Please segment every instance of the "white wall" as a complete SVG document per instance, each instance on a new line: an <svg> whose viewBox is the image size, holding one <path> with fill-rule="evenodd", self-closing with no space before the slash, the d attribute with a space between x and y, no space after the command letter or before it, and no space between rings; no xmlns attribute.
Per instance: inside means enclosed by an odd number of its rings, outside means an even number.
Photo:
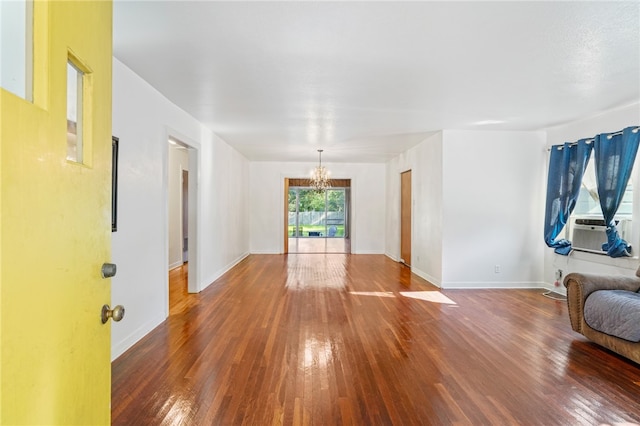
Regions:
<svg viewBox="0 0 640 426"><path fill-rule="evenodd" d="M544 280L547 286L551 288L555 278L555 270L561 269L565 275L571 272L579 272L612 274L633 275L638 267L638 254L640 250L640 241L630 241L635 254L634 258L623 258L613 259L606 256L588 253L572 252L568 257L555 254L553 250L545 247L545 259ZM609 110L597 115L547 129L547 142L548 146L560 144L594 136L598 134L617 131L629 126L640 125L640 101L626 106ZM639 226L640 208L634 193L634 226ZM640 188L640 174L636 169L633 184L634 188ZM566 290L562 285L556 290L560 293L566 294Z"/></svg>
<svg viewBox="0 0 640 426"><path fill-rule="evenodd" d="M488 288L537 287L543 284L543 226L546 141L544 132L513 132L444 130L443 135L443 288ZM501 272L494 272L497 264Z"/></svg>
<svg viewBox="0 0 640 426"><path fill-rule="evenodd" d="M200 175L200 195L201 199L200 220L197 233L201 242L200 259L202 266L202 288L214 281L249 254L249 227L252 205L249 201L249 161L212 132L202 128L202 163Z"/></svg>
<svg viewBox="0 0 640 426"><path fill-rule="evenodd" d="M542 222L546 139L544 132L499 132L446 130L433 136L387 163L387 256L397 260L400 249L400 224L399 173L412 169L412 271L435 285L445 288L487 288L540 287L543 280L543 257ZM501 272L495 273L496 264Z"/></svg>
<svg viewBox="0 0 640 426"><path fill-rule="evenodd" d="M176 145L170 144L167 140L168 146L168 220L169 225L168 232L169 243L168 260L168 268L171 269L183 264L183 230L182 185L182 170L189 170L188 159L188 152L186 148Z"/></svg>
<svg viewBox="0 0 640 426"><path fill-rule="evenodd" d="M282 253L284 249L284 178L308 178L310 172L317 163L307 163L251 162L250 167L249 193L251 214L250 219L251 253ZM385 250L385 164L358 164L329 163L324 164L331 172L333 179L351 179L351 248L353 254L382 254Z"/></svg>
<svg viewBox="0 0 640 426"><path fill-rule="evenodd" d="M121 304L126 307L126 316L121 322L112 324L112 359L117 357L166 318L168 310L168 277L167 270L168 248L168 153L167 140L172 136L198 150L199 156L198 176L189 176L197 188L198 219L197 224L200 235L197 252L198 258L196 272L199 290L204 288L248 253L249 243L246 187L248 180L248 161L186 113L174 105L147 83L120 62L114 58L113 67L113 134L119 138L118 231L112 234L112 261L118 265L117 275L112 280L112 305ZM236 191L230 191L230 186L238 184Z"/></svg>
<svg viewBox="0 0 640 426"><path fill-rule="evenodd" d="M387 188L386 255L397 261L400 257L400 174L408 170L412 170L412 271L435 285L440 286L442 281L442 133L440 132L425 140L417 146L403 153L387 163Z"/></svg>

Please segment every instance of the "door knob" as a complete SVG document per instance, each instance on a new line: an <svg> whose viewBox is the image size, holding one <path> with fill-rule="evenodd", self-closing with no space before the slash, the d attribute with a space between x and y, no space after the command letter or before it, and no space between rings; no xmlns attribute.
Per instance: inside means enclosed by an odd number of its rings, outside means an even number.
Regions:
<svg viewBox="0 0 640 426"><path fill-rule="evenodd" d="M124 317L125 313L125 309L122 305L118 305L111 309L109 305L105 304L102 308L101 315L101 320L104 325L111 317L115 322L119 322Z"/></svg>

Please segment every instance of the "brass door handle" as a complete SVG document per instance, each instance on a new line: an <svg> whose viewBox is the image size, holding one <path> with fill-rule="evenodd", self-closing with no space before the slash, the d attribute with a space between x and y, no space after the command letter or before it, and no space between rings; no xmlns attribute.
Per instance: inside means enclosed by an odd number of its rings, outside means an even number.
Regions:
<svg viewBox="0 0 640 426"><path fill-rule="evenodd" d="M101 320L104 325L111 317L116 323L122 320L125 314L125 309L122 305L118 305L111 309L109 305L105 304L102 308L101 315Z"/></svg>

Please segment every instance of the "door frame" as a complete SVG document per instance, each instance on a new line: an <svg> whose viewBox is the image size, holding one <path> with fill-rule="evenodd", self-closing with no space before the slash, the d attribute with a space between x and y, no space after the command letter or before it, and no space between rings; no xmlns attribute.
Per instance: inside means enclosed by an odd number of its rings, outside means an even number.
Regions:
<svg viewBox="0 0 640 426"><path fill-rule="evenodd" d="M412 174L412 170L408 169L400 173L400 240L399 261L410 268L412 264L413 246L413 240L412 236L413 228L413 195ZM408 202L409 202L408 211L409 216L408 223L405 223L405 217L403 214L406 208L403 203L403 194L405 194L404 182L403 178L407 173L409 177ZM408 240L409 259L405 259L403 256L404 238L408 237L409 241ZM408 226L408 235L406 237L404 232L405 225Z"/></svg>
<svg viewBox="0 0 640 426"><path fill-rule="evenodd" d="M196 293L201 292L200 283L201 270L200 263L200 243L198 234L200 195L198 190L199 184L200 144L172 129L167 127L163 143L167 146L163 151L163 186L164 224L164 246L165 259L169 259L169 196L168 192L169 170L168 158L170 146L170 140L186 148L188 153L189 174L188 201L188 244L189 260L188 293ZM165 315L169 316L169 295L168 262L165 276L164 295Z"/></svg>
<svg viewBox="0 0 640 426"><path fill-rule="evenodd" d="M348 222L349 233L348 238L350 241L349 248L350 246L349 254L357 253L356 249L356 222L354 219L356 210L354 201L356 192L356 178L352 177L337 178L335 177L331 179L342 180L349 180L350 182L345 193L345 204L348 204L348 211L345 212L345 222ZM281 174L281 179L283 182L283 190L280 195L283 208L283 215L284 219L282 223L281 234L283 237L281 254L289 254L288 233L288 196L290 185L290 179L299 179L303 180L309 178L293 178L287 177Z"/></svg>
<svg viewBox="0 0 640 426"><path fill-rule="evenodd" d="M284 233L283 249L282 254L289 254L289 247L288 224L289 208L288 204L289 190L289 178L285 176L284 181L284 189L283 196L284 212L283 235Z"/></svg>

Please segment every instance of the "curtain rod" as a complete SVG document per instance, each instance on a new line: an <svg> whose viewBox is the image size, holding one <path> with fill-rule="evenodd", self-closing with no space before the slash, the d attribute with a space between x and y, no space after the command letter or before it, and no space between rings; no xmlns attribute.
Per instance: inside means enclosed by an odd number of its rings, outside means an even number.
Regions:
<svg viewBox="0 0 640 426"><path fill-rule="evenodd" d="M623 131L618 131L616 132L611 133L607 136L609 140L610 138L614 136L621 135L623 134ZM585 139L585 143L589 144L595 141L595 138ZM640 129L640 127L637 127L633 129L632 130L633 133L637 133ZM564 146L565 145L558 145L557 148L558 150L562 150ZM574 142L569 144L570 147L578 144L578 142ZM547 151L551 151L551 147L547 149Z"/></svg>

